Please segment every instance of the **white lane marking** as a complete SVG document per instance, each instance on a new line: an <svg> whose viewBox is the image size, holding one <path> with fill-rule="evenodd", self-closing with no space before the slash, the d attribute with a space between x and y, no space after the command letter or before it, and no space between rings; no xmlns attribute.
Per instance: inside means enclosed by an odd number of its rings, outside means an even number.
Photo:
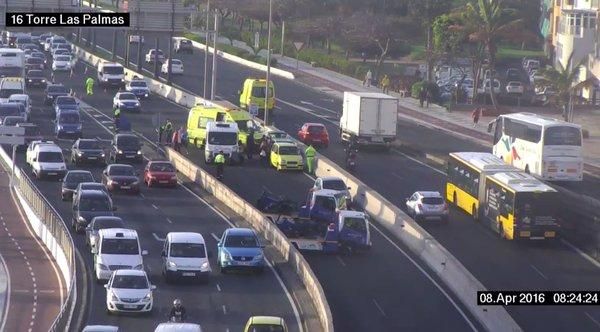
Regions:
<svg viewBox="0 0 600 332"><path fill-rule="evenodd" d="M584 313L596 326L600 327L600 322L599 322L591 316L588 312L584 312Z"/></svg>
<svg viewBox="0 0 600 332"><path fill-rule="evenodd" d="M146 198L144 194L142 193L140 193L140 195L144 200Z"/></svg>
<svg viewBox="0 0 600 332"><path fill-rule="evenodd" d="M540 276L546 280L548 280L548 277L543 274L537 267L532 264L530 265L532 269L536 271Z"/></svg>
<svg viewBox="0 0 600 332"><path fill-rule="evenodd" d="M215 233L211 233L211 236L218 242L220 239Z"/></svg>
<svg viewBox="0 0 600 332"><path fill-rule="evenodd" d="M396 173L391 173L391 175L397 178L402 180L403 178L402 176Z"/></svg>
<svg viewBox="0 0 600 332"><path fill-rule="evenodd" d="M329 113L331 113L337 116L338 115L340 115L336 111L328 109L329 108L322 107L311 102L305 101L300 101L301 104L309 105L317 108Z"/></svg>
<svg viewBox="0 0 600 332"><path fill-rule="evenodd" d="M385 311L383 309L375 299L372 299L372 301L377 308L380 312L383 315L381 316L386 316Z"/></svg>
<svg viewBox="0 0 600 332"><path fill-rule="evenodd" d="M216 289L220 292L222 291L220 286L218 282L216 285Z"/></svg>
<svg viewBox="0 0 600 332"><path fill-rule="evenodd" d="M166 220L168 223L172 224L173 223L171 219L167 217Z"/></svg>
<svg viewBox="0 0 600 332"><path fill-rule="evenodd" d="M338 256L340 255L336 256L337 260L339 261L341 265L345 267L346 265L346 264L340 256Z"/></svg>
<svg viewBox="0 0 600 332"><path fill-rule="evenodd" d="M166 239L167 238L162 238L157 235L156 233L152 233L153 237L158 241L160 242L164 242Z"/></svg>
<svg viewBox="0 0 600 332"><path fill-rule="evenodd" d="M228 314L227 313L227 310L226 305L222 305L222 310L224 315Z"/></svg>
<svg viewBox="0 0 600 332"><path fill-rule="evenodd" d="M566 240L562 238L560 240L563 244L571 249L577 253L592 264L597 267L600 268L600 263L577 247Z"/></svg>
<svg viewBox="0 0 600 332"><path fill-rule="evenodd" d="M152 204L152 207L157 210L160 209L154 204Z"/></svg>

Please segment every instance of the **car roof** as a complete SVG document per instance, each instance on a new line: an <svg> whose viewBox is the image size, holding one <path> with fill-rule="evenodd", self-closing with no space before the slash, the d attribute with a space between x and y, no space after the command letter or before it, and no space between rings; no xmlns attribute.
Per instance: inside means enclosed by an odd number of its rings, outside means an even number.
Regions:
<svg viewBox="0 0 600 332"><path fill-rule="evenodd" d="M227 234L230 235L251 235L249 234L255 235L255 233L252 229L248 228L244 228L236 227L235 228L231 228L227 229Z"/></svg>
<svg viewBox="0 0 600 332"><path fill-rule="evenodd" d="M304 125L309 126L318 126L325 127L325 125L321 123L306 122L308 123L304 123Z"/></svg>
<svg viewBox="0 0 600 332"><path fill-rule="evenodd" d="M97 182L82 182L78 184L81 185L88 185L101 186L105 186L101 183Z"/></svg>
<svg viewBox="0 0 600 332"><path fill-rule="evenodd" d="M62 153L62 149L60 147L53 143L49 144L43 143L36 145L36 149L46 152L58 152Z"/></svg>
<svg viewBox="0 0 600 332"><path fill-rule="evenodd" d="M106 325L86 325L82 331L83 332L116 332L120 331L118 326Z"/></svg>
<svg viewBox="0 0 600 332"><path fill-rule="evenodd" d="M254 316L250 318L251 324L261 324L278 325L282 325L284 321L283 318L279 317L271 316Z"/></svg>
<svg viewBox="0 0 600 332"><path fill-rule="evenodd" d="M168 165L174 166L172 162L167 160L152 160L147 163L148 166L155 164L170 164Z"/></svg>
<svg viewBox="0 0 600 332"><path fill-rule="evenodd" d="M115 216L97 216L93 218L91 222L94 222L98 220L116 220L120 221L124 223L122 219L122 218Z"/></svg>
<svg viewBox="0 0 600 332"><path fill-rule="evenodd" d="M118 139L122 137L132 137L139 138L136 135L128 133L119 133L114 136L116 140L117 139Z"/></svg>
<svg viewBox="0 0 600 332"><path fill-rule="evenodd" d="M275 140L273 144L280 146L294 147L298 147L295 142L291 141L281 140Z"/></svg>
<svg viewBox="0 0 600 332"><path fill-rule="evenodd" d="M202 328L199 324L189 323L178 323L169 322L165 323L160 323L153 332L202 332Z"/></svg>
<svg viewBox="0 0 600 332"><path fill-rule="evenodd" d="M171 232L167 234L167 238L170 242L181 243L205 243L205 241L203 237L200 233L190 232Z"/></svg>
<svg viewBox="0 0 600 332"><path fill-rule="evenodd" d="M135 168L131 165L125 164L111 164L106 167L109 169L110 169L114 167L120 167Z"/></svg>
<svg viewBox="0 0 600 332"><path fill-rule="evenodd" d="M422 197L426 198L429 197L437 197L442 198L442 196L439 192L435 191L417 191L419 192L415 192Z"/></svg>
<svg viewBox="0 0 600 332"><path fill-rule="evenodd" d="M146 272L144 270L128 269L119 269L119 270L114 271L115 275L121 275L140 276L147 276Z"/></svg>
<svg viewBox="0 0 600 332"><path fill-rule="evenodd" d="M365 218L366 219L367 217L365 213L359 211L349 210L342 210L340 211L339 212L340 216L347 217L361 218Z"/></svg>
<svg viewBox="0 0 600 332"><path fill-rule="evenodd" d="M84 174L88 174L92 175L92 173L90 171L86 170L68 170L67 175L70 174L74 174L79 173Z"/></svg>
<svg viewBox="0 0 600 332"><path fill-rule="evenodd" d="M132 239L136 239L138 238L137 231L132 229L120 228L110 228L108 229L103 229L99 231L99 233L102 237L111 238L117 238L117 234L123 234L123 236L118 238Z"/></svg>
<svg viewBox="0 0 600 332"><path fill-rule="evenodd" d="M320 177L318 178L322 180L323 181L338 181L336 180L345 181L342 178L334 176L323 176L325 177Z"/></svg>
<svg viewBox="0 0 600 332"><path fill-rule="evenodd" d="M109 196L105 192L101 190L91 189L84 189L79 193L79 197L107 197Z"/></svg>

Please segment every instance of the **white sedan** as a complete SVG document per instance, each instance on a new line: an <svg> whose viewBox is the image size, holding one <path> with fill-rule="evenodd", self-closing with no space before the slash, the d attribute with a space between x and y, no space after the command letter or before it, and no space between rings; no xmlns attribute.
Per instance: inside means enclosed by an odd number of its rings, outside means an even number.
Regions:
<svg viewBox="0 0 600 332"><path fill-rule="evenodd" d="M108 282L105 286L106 290L106 307L108 313L119 312L151 312L153 307L153 291L157 287L150 284L146 272L142 270L115 270L112 274Z"/></svg>
<svg viewBox="0 0 600 332"><path fill-rule="evenodd" d="M134 94L130 92L118 92L113 99L113 109L119 108L122 111L132 111L137 112L141 111L141 105L138 98Z"/></svg>
<svg viewBox="0 0 600 332"><path fill-rule="evenodd" d="M54 59L52 65L52 70L55 71L67 71L71 70L72 61L71 56L67 55L57 55Z"/></svg>
<svg viewBox="0 0 600 332"><path fill-rule="evenodd" d="M408 214L416 221L419 221L427 219L439 219L444 222L448 222L448 207L440 193L432 191L417 191L410 197L406 199L406 206Z"/></svg>
<svg viewBox="0 0 600 332"><path fill-rule="evenodd" d="M181 60L177 59L168 59L163 63L161 67L161 71L164 75L168 73L168 67L170 61L171 63L171 70L172 74L183 74L184 70L183 63Z"/></svg>
<svg viewBox="0 0 600 332"><path fill-rule="evenodd" d="M523 94L524 90L524 88L523 84L519 81L511 81L507 83L506 88L506 92L510 94Z"/></svg>

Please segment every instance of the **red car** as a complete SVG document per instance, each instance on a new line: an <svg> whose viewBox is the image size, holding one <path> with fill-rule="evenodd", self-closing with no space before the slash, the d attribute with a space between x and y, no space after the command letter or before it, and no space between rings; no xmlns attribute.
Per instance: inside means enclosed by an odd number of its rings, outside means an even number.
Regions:
<svg viewBox="0 0 600 332"><path fill-rule="evenodd" d="M298 132L298 136L300 141L307 145L321 146L326 148L329 144L329 136L326 128L323 124L319 123L305 123Z"/></svg>
<svg viewBox="0 0 600 332"><path fill-rule="evenodd" d="M177 177L176 170L172 163L168 161L149 161L144 170L144 181L147 185L149 187L156 185L172 186L173 187L177 185Z"/></svg>

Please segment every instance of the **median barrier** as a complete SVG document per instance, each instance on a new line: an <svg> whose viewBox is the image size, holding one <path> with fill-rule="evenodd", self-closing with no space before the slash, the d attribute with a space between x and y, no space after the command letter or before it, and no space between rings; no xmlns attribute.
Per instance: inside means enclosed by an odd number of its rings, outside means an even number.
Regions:
<svg viewBox="0 0 600 332"><path fill-rule="evenodd" d="M354 203L361 207L370 217L391 232L395 237L401 241L433 271L452 291L460 300L477 320L489 331L521 331L521 329L504 308L500 306L477 306L477 291L487 290L458 260L421 227L397 207L376 192L329 160L322 155L318 155L315 174L320 177L325 176L334 176L342 178L350 188Z"/></svg>
<svg viewBox="0 0 600 332"><path fill-rule="evenodd" d="M180 154L167 147L166 152L169 159L181 174L200 186L209 193L251 224L253 228L266 238L291 266L295 271L304 285L317 311L323 330L327 332L333 331L333 322L330 309L321 285L301 253L292 245L281 231L257 209L211 175Z"/></svg>
<svg viewBox="0 0 600 332"><path fill-rule="evenodd" d="M22 207L29 225L36 235L40 238L56 261L63 278L67 287L67 297L61 306L61 310L51 326L50 331L72 331L71 322L77 299L75 248L68 227L58 213L38 190L28 177L19 167L15 167L14 185L13 189L19 202ZM13 162L4 149L0 148L0 156L8 171L13 167Z"/></svg>

